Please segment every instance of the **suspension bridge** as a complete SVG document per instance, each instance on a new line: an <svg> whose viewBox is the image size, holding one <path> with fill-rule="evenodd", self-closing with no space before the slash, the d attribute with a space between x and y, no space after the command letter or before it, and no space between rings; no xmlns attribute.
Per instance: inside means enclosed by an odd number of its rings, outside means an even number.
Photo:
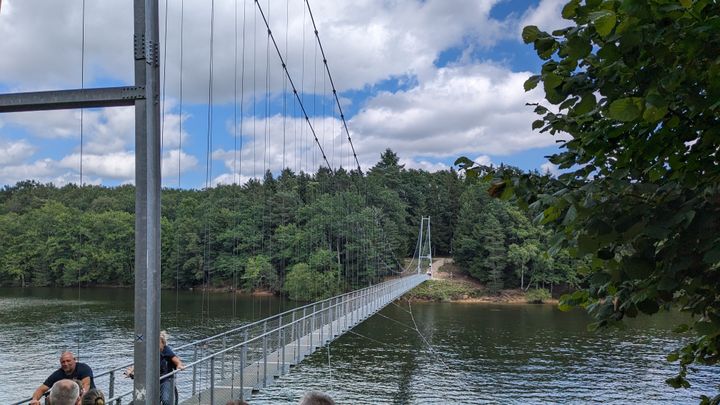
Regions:
<svg viewBox="0 0 720 405"><path fill-rule="evenodd" d="M85 88L84 75L80 89L0 94L0 113L131 106L135 108L135 253L134 362L95 372L96 385L105 391L109 403L147 403L149 398L159 398L159 382L170 375L160 376L157 352L160 330L160 217L162 136L165 77L161 78L161 59L165 62L167 43L163 57L159 33L160 17L158 0L133 0L134 26L133 51L135 84L116 87ZM255 392L272 384L307 356L343 334L430 277L432 258L430 242L430 219L423 216L412 261L391 276L386 270L393 268L380 260L375 260L377 278L367 280L368 286L271 316L174 348L185 361L186 368L172 372L183 376L172 381L180 381L181 403L198 404L224 403L231 399L248 399ZM314 144L313 159L333 172L334 152L328 153L329 145L317 125L304 94L304 77L300 80L291 74L286 30L284 50L271 29L269 5L264 9L260 2L248 0L254 6L255 29L264 26L267 32L266 51L267 109L264 114L269 117L270 56L273 50L282 68L283 94L283 113L287 113L285 95L290 96L307 128L306 137ZM347 166L356 166L359 175L362 171L309 2L304 0L319 54L332 91L333 115L337 112L347 150ZM208 106L208 159L205 188L211 187L211 165L214 46L215 0L210 5L210 24ZM235 1L235 106L238 104L237 62L238 58L238 5ZM125 369L134 364L135 377L131 388L118 377ZM183 60L181 31L180 74L180 113L182 117ZM269 159L269 124L266 122L264 170ZM244 87L245 69L245 43L243 26L243 61L240 90ZM83 186L82 151L82 117L81 113L80 181ZM83 0L83 59L85 39L85 4ZM239 183L241 171L233 169L233 182ZM165 41L167 41L167 1L165 7ZM234 128L236 139L238 125L236 113ZM383 237L380 221L373 217ZM285 146L283 142L283 170L285 166ZM252 178L257 177L254 159ZM309 152L305 150L306 171ZM253 66L253 86L257 83ZM239 117L243 117L241 100ZM302 161L302 152L295 160ZM29 398L15 403L27 403Z"/></svg>
<svg viewBox="0 0 720 405"><path fill-rule="evenodd" d="M185 368L160 376L160 380L173 376L173 384L178 384L182 393L188 393L188 397L180 397L179 404L210 404L225 403L233 399L249 400L253 394L273 384L305 358L341 336L409 291L430 278L430 273L417 270L431 267L432 259L428 236L430 229L429 218L423 218L414 257L398 277L367 287L302 306L195 341L174 348L175 352L185 360ZM105 402L119 404L132 402L134 390L128 386L127 379L118 378L134 363L126 363L95 374L95 385L108 394ZM32 398L26 398L11 405L27 404Z"/></svg>

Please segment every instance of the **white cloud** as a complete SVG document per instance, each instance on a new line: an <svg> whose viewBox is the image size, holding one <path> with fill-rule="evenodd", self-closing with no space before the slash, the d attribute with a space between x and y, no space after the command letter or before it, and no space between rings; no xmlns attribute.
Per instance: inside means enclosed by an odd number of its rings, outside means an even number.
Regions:
<svg viewBox="0 0 720 405"><path fill-rule="evenodd" d="M0 56L0 70L3 74L0 80L14 90L33 90L81 87L82 33L82 1L5 0L0 18ZM132 2L124 1L86 2L85 47L85 84L90 83L99 75L107 75L126 80L132 80Z"/></svg>
<svg viewBox="0 0 720 405"><path fill-rule="evenodd" d="M31 156L36 152L37 148L31 145L24 140L14 141L4 141L0 138L0 165L14 165L20 163Z"/></svg>
<svg viewBox="0 0 720 405"><path fill-rule="evenodd" d="M518 29L518 39L523 27L530 25L534 25L545 31L550 32L573 25L572 21L563 19L561 15L562 8L567 4L568 0L541 0L537 7L531 7L523 14Z"/></svg>
<svg viewBox="0 0 720 405"><path fill-rule="evenodd" d="M481 155L472 160L477 164L483 166L490 166L494 165L490 157L486 155Z"/></svg>
<svg viewBox="0 0 720 405"><path fill-rule="evenodd" d="M183 183L182 174L197 169L198 165L198 159L194 156L176 149L165 151L161 162L161 168L164 186L178 187L178 180L179 180L181 187L186 187L189 185ZM180 178L178 179L178 171L180 174Z"/></svg>
<svg viewBox="0 0 720 405"><path fill-rule="evenodd" d="M557 177L560 173L558 166L548 161L548 162L543 163L540 167L540 172L543 174L549 174L554 177Z"/></svg>
<svg viewBox="0 0 720 405"><path fill-rule="evenodd" d="M83 176L95 176L128 182L134 178L134 169L135 157L133 152L123 151L99 155L95 154L83 154L82 158ZM62 158L57 164L61 168L75 170L79 170L80 164L80 155L74 153Z"/></svg>
<svg viewBox="0 0 720 405"><path fill-rule="evenodd" d="M359 141L363 153L370 151L375 152L389 147L401 155L419 155L443 158L475 153L498 155L503 155L554 144L554 138L531 131L530 124L536 115L525 103L540 101L540 91L524 92L523 83L531 73L523 72L513 72L501 66L485 63L465 66L455 66L438 69L435 76L412 89L395 93L382 93L370 100L366 107L350 120L354 138Z"/></svg>
<svg viewBox="0 0 720 405"><path fill-rule="evenodd" d="M344 108L361 108L349 123L361 166L366 170L376 163L380 153L390 147L413 167L435 170L441 166L437 161L464 155L504 155L553 144L554 138L532 132L529 126L535 116L525 103L541 100L539 92L524 93L522 85L529 73L514 72L504 66L474 61L474 51L488 49L500 40L517 36L518 21L543 25L559 22L560 1L543 0L520 18L515 13L502 22L489 17L493 7L502 0L365 0L314 2L313 12L338 91L353 89L372 96L366 102L349 92L340 100ZM232 149L213 147L213 159L222 162L210 173L215 182L262 175L265 168L277 173L284 165L296 171L313 171L325 163L303 119L275 117L252 119L254 101L261 115L267 90L278 104L278 92L287 85L279 62L252 1L238 2L239 35L235 36L235 0L216 0L212 94L215 105L233 102L235 94L245 90L239 101L245 106L242 134L243 149L238 162ZM81 87L81 1L4 0L0 21L0 88L16 91ZM181 174L204 161L203 141L193 143L192 135L204 137L190 121L190 106L208 102L209 70L210 6L202 2L185 2L182 65L183 116L179 116L180 68L180 2L169 2L167 45L161 37L165 98L163 179L170 184L181 160ZM85 87L111 83L132 83L132 1L86 2ZM133 181L134 116L133 108L92 109L83 112L84 177ZM75 140L76 146L69 156L57 157L30 162L32 139L14 148L1 176L14 179L52 175L51 169L71 173L60 180L69 182L79 165L80 111L76 110L0 115L0 127L24 130L31 138ZM303 92L329 94L330 88L303 1L288 3L288 22L284 6L265 11L296 86ZM334 107L328 107L325 118L312 119L318 138L332 167L356 167L338 118L329 116ZM439 55L451 48L463 52L457 64L437 69ZM382 82L389 79L398 80L406 90L374 94ZM334 105L334 100L323 99L327 106ZM166 18L161 10L161 25Z"/></svg>
<svg viewBox="0 0 720 405"><path fill-rule="evenodd" d="M392 77L432 75L434 61L443 50L469 42L484 48L507 36L509 23L490 18L490 9L501 0L422 0L366 0L350 1L315 2L313 12L338 90L358 89ZM15 91L81 87L82 1L6 0L0 19L0 55L1 84L5 84ZM236 13L234 0L216 0L215 7L213 58L213 98L219 102L231 102L235 93L234 81L242 72L245 57L245 77L239 80L248 97L255 92L263 94L268 80L275 92L283 88L284 75L273 45L268 46L267 31L253 1L240 2ZM132 1L85 2L85 85L89 86L100 77L129 84L133 81L132 58ZM284 7L265 10L282 54L297 86L306 90L322 91L306 85L324 74L311 23L303 1L289 3L287 13ZM184 2L182 58L184 98L192 102L206 102L208 93L209 71L210 8L208 2ZM173 98L178 95L180 83L181 17L180 2L169 2L166 49L164 38L165 12L161 3L161 59L166 77L164 87ZM237 37L235 30L235 15L238 20Z"/></svg>
<svg viewBox="0 0 720 405"><path fill-rule="evenodd" d="M242 137L242 141L238 140L238 150L215 149L212 154L212 159L223 162L221 168L213 168L213 176L219 171L223 170L243 176L262 177L266 169L276 173L286 167L296 171L315 172L319 166L327 167L312 132L304 119L276 115L265 119L245 119L238 132ZM319 117L309 119L331 167L336 168L342 165L347 166L349 149L348 144L343 134L340 121L332 117ZM234 182L231 175L230 183Z"/></svg>
<svg viewBox="0 0 720 405"><path fill-rule="evenodd" d="M406 169L415 169L422 170L430 172L442 171L443 170L447 170L451 167L447 164L434 162L430 162L426 160L422 160L408 159L402 158L404 159L400 159L400 164L405 166Z"/></svg>

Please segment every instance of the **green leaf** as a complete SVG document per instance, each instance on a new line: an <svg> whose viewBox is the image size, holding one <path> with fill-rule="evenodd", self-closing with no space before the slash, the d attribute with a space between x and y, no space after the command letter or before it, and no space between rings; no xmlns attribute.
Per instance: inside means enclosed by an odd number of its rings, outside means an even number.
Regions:
<svg viewBox="0 0 720 405"><path fill-rule="evenodd" d="M690 386L689 382L687 380L680 376L675 376L677 377L670 378L666 380L666 383L672 387L677 389L682 388L689 388Z"/></svg>
<svg viewBox="0 0 720 405"><path fill-rule="evenodd" d="M582 253L591 253L596 250L598 246L598 242L596 237L593 235L582 234L584 235L579 236L577 240L578 246Z"/></svg>
<svg viewBox="0 0 720 405"><path fill-rule="evenodd" d="M474 161L473 161L468 158L464 156L457 158L453 165L457 166L470 167L474 165Z"/></svg>
<svg viewBox="0 0 720 405"><path fill-rule="evenodd" d="M585 114L593 110L597 104L594 94L587 94L582 97L580 102L574 106L573 110L573 114L577 116Z"/></svg>
<svg viewBox="0 0 720 405"><path fill-rule="evenodd" d="M555 51L557 49L558 43L554 38L550 37L544 37L536 40L534 43L535 48L539 56L544 59L548 59Z"/></svg>
<svg viewBox="0 0 720 405"><path fill-rule="evenodd" d="M649 94L645 99L645 109L643 113L643 119L648 122L653 123L662 120L667 112L667 105L664 99L660 95L656 94Z"/></svg>
<svg viewBox="0 0 720 405"><path fill-rule="evenodd" d="M522 35L523 41L527 44L533 42L540 36L541 32L538 28L537 26L531 25L523 28Z"/></svg>
<svg viewBox="0 0 720 405"><path fill-rule="evenodd" d="M668 354L666 358L667 361L670 362L674 362L678 360L679 358L679 354L676 352L671 352L673 353Z"/></svg>
<svg viewBox="0 0 720 405"><path fill-rule="evenodd" d="M591 52L592 48L589 40L578 36L574 36L567 41L565 45L566 51L569 57L573 59L580 59L584 58Z"/></svg>
<svg viewBox="0 0 720 405"><path fill-rule="evenodd" d="M536 87L540 79L540 75L533 75L524 82L524 91L528 91Z"/></svg>
<svg viewBox="0 0 720 405"><path fill-rule="evenodd" d="M646 121L651 123L660 121L664 117L667 112L667 107L661 107L659 108L651 105L647 105L643 114L643 119Z"/></svg>
<svg viewBox="0 0 720 405"><path fill-rule="evenodd" d="M693 324L693 329L700 335L715 335L718 331L717 325L713 324L712 322L704 321L700 321Z"/></svg>
<svg viewBox="0 0 720 405"><path fill-rule="evenodd" d="M602 249L597 252L597 257L600 259L605 260L609 260L613 258L614 256L614 251L610 249Z"/></svg>
<svg viewBox="0 0 720 405"><path fill-rule="evenodd" d="M658 312L659 308L659 306L655 300L651 299L647 299L638 303L637 304L638 309L644 313L650 315L651 315Z"/></svg>
<svg viewBox="0 0 720 405"><path fill-rule="evenodd" d="M650 275L654 269L654 263L648 261L640 258L632 258L627 260L626 259L626 264L625 271L630 279L643 279Z"/></svg>
<svg viewBox="0 0 720 405"><path fill-rule="evenodd" d="M532 129L538 129L543 127L544 123L544 121L542 120L534 120L532 124Z"/></svg>
<svg viewBox="0 0 720 405"><path fill-rule="evenodd" d="M593 23L597 32L603 37L608 36L612 31L616 24L616 14L611 10L600 10L589 14L589 18Z"/></svg>
<svg viewBox="0 0 720 405"><path fill-rule="evenodd" d="M680 0L680 4L686 9L690 9L692 7L693 3L693 1L691 0Z"/></svg>
<svg viewBox="0 0 720 405"><path fill-rule="evenodd" d="M617 60L621 56L621 52L615 44L611 43L602 47L597 53L600 58L604 59L609 63Z"/></svg>
<svg viewBox="0 0 720 405"><path fill-rule="evenodd" d="M679 325L673 329L673 332L678 333L683 333L687 332L690 328L691 327L687 324L681 324ZM671 361L673 360L668 360Z"/></svg>
<svg viewBox="0 0 720 405"><path fill-rule="evenodd" d="M716 239L714 248L709 251L706 252L703 257L703 262L712 265L717 263L720 262L720 243Z"/></svg>
<svg viewBox="0 0 720 405"><path fill-rule="evenodd" d="M570 205L562 222L563 226L567 226L568 225L574 221L577 215L577 211L574 205Z"/></svg>
<svg viewBox="0 0 720 405"><path fill-rule="evenodd" d="M577 9L579 5L579 0L572 0L564 6L561 13L563 18L569 20L576 16Z"/></svg>
<svg viewBox="0 0 720 405"><path fill-rule="evenodd" d="M623 98L613 101L610 105L608 114L610 118L625 122L635 121L642 113L642 105L643 99L638 97L630 97L628 98Z"/></svg>

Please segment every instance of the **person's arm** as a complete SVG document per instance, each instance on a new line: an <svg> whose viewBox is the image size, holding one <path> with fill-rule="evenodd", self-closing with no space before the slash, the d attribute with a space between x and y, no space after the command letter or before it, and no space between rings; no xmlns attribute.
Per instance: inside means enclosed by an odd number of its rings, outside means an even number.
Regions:
<svg viewBox="0 0 720 405"><path fill-rule="evenodd" d="M186 368L178 356L175 356L171 358L171 360L177 369L182 370Z"/></svg>
<svg viewBox="0 0 720 405"><path fill-rule="evenodd" d="M126 371L125 369L124 375L129 378L134 378L134 366L130 366Z"/></svg>
<svg viewBox="0 0 720 405"><path fill-rule="evenodd" d="M33 394L30 403L32 405L36 404L40 404L39 400L49 389L50 388L43 384L37 388Z"/></svg>
<svg viewBox="0 0 720 405"><path fill-rule="evenodd" d="M87 364L82 364L82 366L78 365L78 373L77 377L81 383L81 387L83 392L88 392L91 388L91 380L93 377L93 372L90 366L86 365Z"/></svg>
<svg viewBox="0 0 720 405"><path fill-rule="evenodd" d="M80 381L82 385L83 391L85 393L87 393L90 389L90 380L91 380L90 376L89 376L82 378Z"/></svg>

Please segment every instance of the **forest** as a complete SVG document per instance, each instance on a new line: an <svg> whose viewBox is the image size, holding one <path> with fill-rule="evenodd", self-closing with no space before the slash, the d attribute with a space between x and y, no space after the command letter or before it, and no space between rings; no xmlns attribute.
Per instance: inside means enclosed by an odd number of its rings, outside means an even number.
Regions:
<svg viewBox="0 0 720 405"><path fill-rule="evenodd" d="M269 291L286 294L295 299L314 299L377 282L402 271L406 259L413 256L421 216L431 216L433 256L452 256L461 268L496 292L505 288L551 287L558 284L574 285L577 281L574 263L566 252L548 255L549 231L531 222L532 211L522 211L511 203L489 197L487 181L461 176L453 169L435 172L403 168L395 152L387 149L366 175L355 171L319 169L315 174L284 172L275 177L268 171L263 179L240 185L221 185L204 190L164 189L162 196L162 284L167 288L211 287ZM0 286L129 286L134 279L134 186L128 185L114 187L41 184L28 180L0 190Z"/></svg>

